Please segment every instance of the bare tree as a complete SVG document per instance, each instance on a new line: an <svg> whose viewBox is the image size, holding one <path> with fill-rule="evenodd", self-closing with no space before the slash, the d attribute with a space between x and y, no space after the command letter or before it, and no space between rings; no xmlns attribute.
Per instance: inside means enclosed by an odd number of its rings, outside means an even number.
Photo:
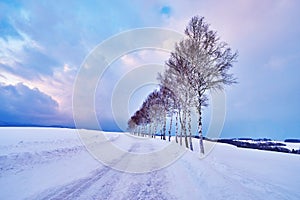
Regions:
<svg viewBox="0 0 300 200"><path fill-rule="evenodd" d="M191 87L198 100L197 109L199 117L198 120L198 130L201 153L204 153L202 126L202 115L203 97L208 90L222 90L225 85L236 83L236 79L228 71L232 66L233 62L235 62L237 57L237 52L233 53L232 51L225 42L221 42L216 32L209 29L209 25L205 22L203 17L194 16L191 20L185 30L186 38L177 44L176 47L175 52L185 59L189 66L188 69L188 80Z"/></svg>
<svg viewBox="0 0 300 200"><path fill-rule="evenodd" d="M166 65L169 66L163 74L159 74L158 79L164 87L169 89L169 90L173 92L175 101L176 101L176 107L174 111L178 113L177 117L179 118L181 129L179 136L179 142L181 146L182 144L182 136L184 136L185 142L186 147L188 147L187 133L186 126L186 110L189 96L186 94L189 92L188 87L188 83L185 74L185 68L184 63L180 62L183 61L178 58L172 56L172 53L170 58L166 63ZM175 130L178 131L178 127ZM178 125L178 122L175 124Z"/></svg>
<svg viewBox="0 0 300 200"><path fill-rule="evenodd" d="M176 94L181 110L181 116L179 113L179 118L181 126L181 130L179 140L181 146L182 142L182 132L184 136L185 146L193 150L191 127L192 129L191 122L191 107L193 107L194 100L196 96L190 84L188 76L189 76L191 70L188 62L185 58L175 51L171 55L169 59L165 64L169 67L165 70L164 74L159 76L159 79L163 85L170 88Z"/></svg>

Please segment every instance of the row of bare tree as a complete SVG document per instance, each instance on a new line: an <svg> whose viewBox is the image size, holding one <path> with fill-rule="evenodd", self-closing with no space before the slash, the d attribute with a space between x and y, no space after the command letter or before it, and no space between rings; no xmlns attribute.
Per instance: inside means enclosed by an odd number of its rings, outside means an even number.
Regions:
<svg viewBox="0 0 300 200"><path fill-rule="evenodd" d="M175 115L175 141L181 145L183 144L183 138L187 148L193 149L192 139L193 135L192 130L192 123L191 113L192 109L196 109L198 117L198 131L200 151L204 155L203 135L202 130L202 108L207 105L207 97L206 93L210 90L222 90L225 85L229 85L236 83L236 79L228 71L237 57L237 53L232 51L225 42L221 42L215 31L210 30L209 25L205 22L203 17L195 16L190 21L185 30L185 37L175 45L175 50L171 53L170 57L166 62L166 68L163 74L157 75L160 82L160 88L152 92L143 103L140 109L134 113L128 122L128 130L135 134L148 135L154 138L159 130L161 138L165 140L168 133L168 140L171 141L171 132L173 124L173 118ZM169 125L167 128L167 120L169 117Z"/></svg>

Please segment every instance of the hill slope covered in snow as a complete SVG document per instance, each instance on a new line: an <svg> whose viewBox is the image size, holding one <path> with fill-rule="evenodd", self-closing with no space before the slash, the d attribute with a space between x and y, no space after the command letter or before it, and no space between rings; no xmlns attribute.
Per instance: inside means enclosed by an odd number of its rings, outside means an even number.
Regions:
<svg viewBox="0 0 300 200"><path fill-rule="evenodd" d="M298 172L300 167L300 156L295 154L289 154L248 149L243 149L227 144L216 144L212 151L204 158L200 158L197 152L188 151L180 158L162 169L146 173L127 173L113 169L102 164L91 156L81 141L76 130L53 128L0 128L0 199L140 199L300 199L299 189L300 185L300 176ZM149 150L153 151L168 145L168 142L155 139L141 139L122 133L105 133L108 139L127 150L139 153ZM198 149L197 139L194 139L195 149ZM97 135L96 131L91 131L91 135ZM205 145L211 145L209 141L205 141Z"/></svg>

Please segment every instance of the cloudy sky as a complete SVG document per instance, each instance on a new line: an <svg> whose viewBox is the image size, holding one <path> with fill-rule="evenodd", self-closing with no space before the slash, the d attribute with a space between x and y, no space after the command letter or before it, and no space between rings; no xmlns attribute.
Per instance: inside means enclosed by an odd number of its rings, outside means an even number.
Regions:
<svg viewBox="0 0 300 200"><path fill-rule="evenodd" d="M84 1L25 1L2 0L0 4L0 125L52 125L73 126L72 98L74 82L84 60L97 45L115 35L132 29L148 27L168 28L182 33L190 18L195 15L204 16L212 29L216 30L223 40L239 52L238 61L231 70L238 78L239 83L231 87L226 88L226 107L227 113L224 127L221 137L268 137L276 139L293 138L300 138L300 48L299 44L300 28L300 2L296 0L273 0L255 1L251 0L207 1L175 1L171 0L151 1L140 1L136 0L128 1L94 1L90 0ZM114 62L95 91L96 107L95 111L104 130L117 130L118 128L110 108L111 96L111 91L120 78L127 72L140 66L152 63L163 65L168 56L167 52L141 51L124 55ZM146 86L135 91L126 110L132 112L139 107L142 99L153 88ZM205 122L207 127L210 120L206 118Z"/></svg>

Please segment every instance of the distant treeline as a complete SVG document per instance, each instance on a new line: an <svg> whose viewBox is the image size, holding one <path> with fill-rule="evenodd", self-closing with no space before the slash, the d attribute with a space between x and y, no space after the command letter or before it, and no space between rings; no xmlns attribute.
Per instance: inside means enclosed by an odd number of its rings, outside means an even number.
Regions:
<svg viewBox="0 0 300 200"><path fill-rule="evenodd" d="M291 150L285 147L287 145L285 144L280 142L276 142L266 138L260 139L243 138L223 139L214 139L206 138L207 137L203 138L208 141L230 144L241 148L248 148L262 150L272 151L288 153L300 154L300 148L298 149L293 149ZM287 139L283 142L287 142L300 143L300 140L296 139ZM253 142L248 142L250 141L255 141ZM197 138L197 137L198 136L194 137Z"/></svg>
<svg viewBox="0 0 300 200"><path fill-rule="evenodd" d="M288 139L284 140L284 142L296 143L300 143L300 139Z"/></svg>

